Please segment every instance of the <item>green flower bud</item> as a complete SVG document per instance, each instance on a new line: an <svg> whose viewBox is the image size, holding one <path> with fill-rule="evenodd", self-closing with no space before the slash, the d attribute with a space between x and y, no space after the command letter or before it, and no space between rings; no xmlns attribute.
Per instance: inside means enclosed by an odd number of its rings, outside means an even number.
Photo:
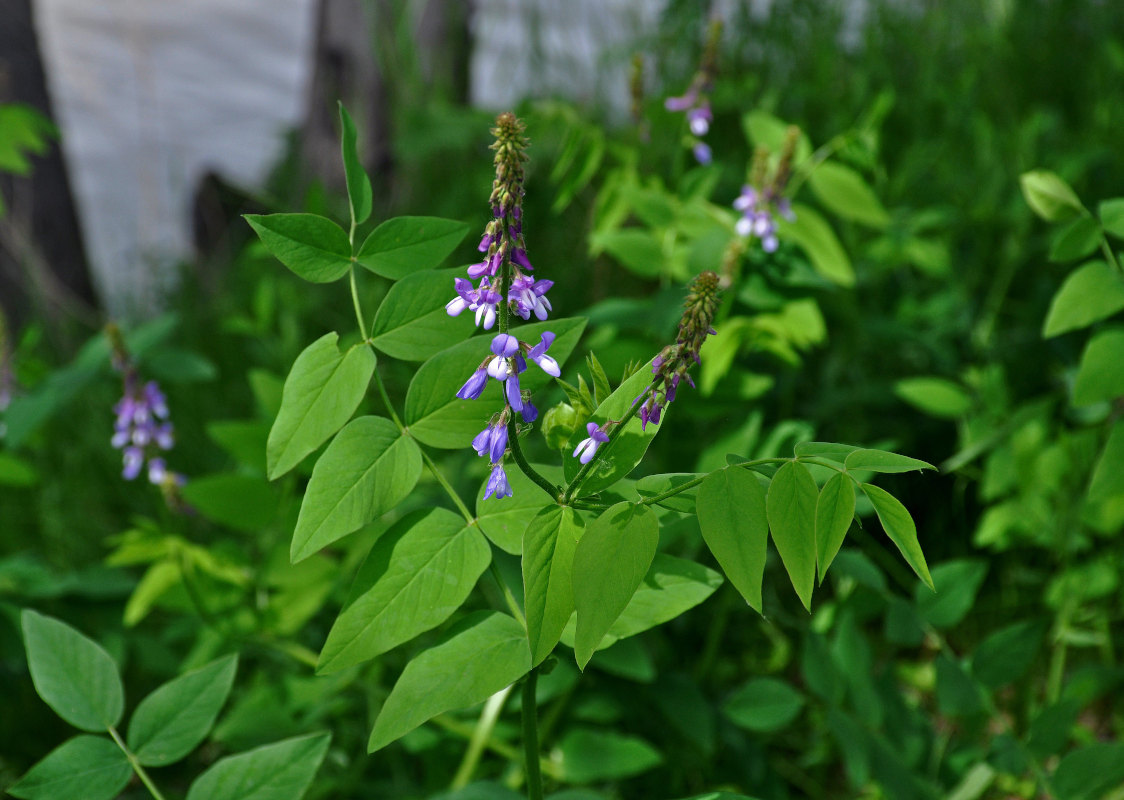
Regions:
<svg viewBox="0 0 1124 800"><path fill-rule="evenodd" d="M575 432L582 426L582 419L575 409L566 403L561 403L546 411L543 418L541 429L549 447L553 450L560 450L565 448Z"/></svg>

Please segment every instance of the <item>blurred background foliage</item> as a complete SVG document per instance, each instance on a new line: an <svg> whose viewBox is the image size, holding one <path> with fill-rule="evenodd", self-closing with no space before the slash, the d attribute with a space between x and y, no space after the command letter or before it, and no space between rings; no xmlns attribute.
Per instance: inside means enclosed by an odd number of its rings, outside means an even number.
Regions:
<svg viewBox="0 0 1124 800"><path fill-rule="evenodd" d="M1119 359L1100 368L1106 390L1074 398L1090 336L1087 324L1044 339L1051 299L1088 247L1059 241L1066 232L1035 217L1020 192L1019 175L1038 167L1062 175L1089 209L1123 193L1124 17L1112 1L868 2L859 18L816 0L775 1L764 16L732 3L718 59L710 166L697 166L682 143L682 116L663 110L662 99L685 89L698 63L707 21L696 2L671 0L654 39L635 44L646 60L642 125L554 98L521 105L532 142L525 207L527 245L539 275L556 280L550 300L566 316L589 316L586 340L615 383L628 362L648 360L672 335L686 278L720 258L755 137L746 115L793 124L872 187L877 211L865 217L810 181L797 196L826 216L845 251L854 279L829 279L801 247L748 254L721 314L741 332L708 372L706 349L697 391L681 392L641 469L648 473L701 471L724 465L726 456L788 455L794 443L811 439L887 447L942 465L940 476L899 476L891 487L914 514L939 593L921 587L880 536L855 529L807 616L770 560L763 620L724 585L698 610L600 653L582 678L565 662L540 682L544 747L561 800L680 797L718 788L762 798L1124 798L1121 690L1124 451ZM315 678L315 657L379 524L292 568L286 555L306 470L268 484L262 456L286 369L305 344L331 329L350 330L351 306L334 289L297 283L253 241L238 213L303 209L345 217L347 199L298 160L299 142L263 197L223 196L228 225L204 255L209 281L187 280L168 314L130 333L142 373L163 382L178 430L171 466L187 474L196 516L173 515L153 487L120 481L119 454L108 445L119 382L109 368L109 346L93 329L33 322L3 335L4 356L13 378L0 466L0 788L67 735L33 693L19 636L18 609L31 606L83 628L121 661L132 700L178 671L237 648L243 658L238 683L211 743L161 778L173 790L222 752L324 727L336 735L310 797L503 798L521 782L513 695L481 754L467 747L480 709L446 715L371 758L364 754L369 720L410 653L407 645L364 667ZM390 77L390 165L374 172L376 220L405 213L444 216L482 226L491 171L487 112L466 107L457 86L424 81L408 31L372 42ZM441 455L462 496L477 497L484 469L469 452ZM665 525L665 550L701 556L698 532ZM404 391L415 365L382 359L388 385ZM538 463L553 457L538 433L525 447ZM442 502L423 477L413 508ZM475 252L465 243L450 263L469 263ZM575 384L581 363L568 364L562 377ZM1096 318L1093 338L1115 330Z"/></svg>

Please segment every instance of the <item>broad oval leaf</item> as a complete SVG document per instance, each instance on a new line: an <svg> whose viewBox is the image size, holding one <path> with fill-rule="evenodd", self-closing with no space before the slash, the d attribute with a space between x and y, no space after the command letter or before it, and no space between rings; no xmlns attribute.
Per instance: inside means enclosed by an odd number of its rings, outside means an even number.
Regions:
<svg viewBox="0 0 1124 800"><path fill-rule="evenodd" d="M497 332L492 331L455 345L432 357L419 368L408 388L404 409L406 423L412 436L424 444L438 448L455 449L467 448L502 403L499 382L489 379L481 397L475 400L463 400L456 397L456 393L477 367L491 354L490 344ZM586 324L585 319L571 318L518 326L513 335L533 345L538 343L543 332L552 330L557 336L548 352L561 364L575 347ZM533 391L543 388L553 379L531 362L526 371L519 376L521 388Z"/></svg>
<svg viewBox="0 0 1124 800"><path fill-rule="evenodd" d="M361 402L376 364L375 356L369 347L361 344L353 346L343 355L337 349L338 334L332 331L311 344L296 358L284 385L280 409L270 431L267 446L267 471L270 478L274 479L286 473L338 431L349 419Z"/></svg>
<svg viewBox="0 0 1124 800"><path fill-rule="evenodd" d="M285 213L266 215L245 215L244 217L258 235L268 251L298 276L315 283L328 283L337 280L347 273L351 266L351 245L345 232L337 224L322 216L305 213Z"/></svg>
<svg viewBox="0 0 1124 800"><path fill-rule="evenodd" d="M17 782L6 789L7 793L26 800L68 800L75 797L84 800L113 800L128 783L134 772L124 752L108 738L83 734L75 737L62 744L37 763Z"/></svg>
<svg viewBox="0 0 1124 800"><path fill-rule="evenodd" d="M975 601L976 595L988 571L987 561L975 559L962 559L942 563L932 569L933 584L940 588L938 593L926 592L919 586L913 592L918 614L927 622L937 628L947 628L959 624L971 609Z"/></svg>
<svg viewBox="0 0 1124 800"><path fill-rule="evenodd" d="M572 575L575 550L583 532L584 523L579 514L570 507L554 505L541 509L531 521L524 534L522 550L522 563L527 629L533 665L539 664L552 652L574 610Z"/></svg>
<svg viewBox="0 0 1124 800"><path fill-rule="evenodd" d="M357 144L358 136L354 122L342 102L339 102L339 111L341 126L341 147L351 218L356 225L363 223L372 212L373 194L370 180L363 167L358 154Z"/></svg>
<svg viewBox="0 0 1124 800"><path fill-rule="evenodd" d="M578 666L584 669L603 637L628 604L652 563L659 541L658 522L655 514L647 506L623 502L608 509L592 522L578 543L573 560L573 591L577 618L575 640L575 650Z"/></svg>
<svg viewBox="0 0 1124 800"><path fill-rule="evenodd" d="M815 532L819 580L822 584L823 578L839 550L849 528L855 512L855 492L853 482L850 478L842 473L836 473L824 484L817 499Z"/></svg>
<svg viewBox="0 0 1124 800"><path fill-rule="evenodd" d="M563 780L577 784L585 784L620 779L645 772L659 765L663 760L660 751L642 739L613 732L576 728L569 731L558 744ZM574 797L571 793L564 793L571 796L571 800L581 800L586 797L590 800L601 795Z"/></svg>
<svg viewBox="0 0 1124 800"><path fill-rule="evenodd" d="M93 732L104 731L120 722L124 706L124 690L117 667L111 656L97 643L67 624L26 608L21 615L21 619L30 673L37 693L60 717L81 730Z"/></svg>
<svg viewBox="0 0 1124 800"><path fill-rule="evenodd" d="M858 449L847 455L844 461L846 470L869 471L880 473L900 473L928 469L937 470L934 466L921 460L887 451L868 449Z"/></svg>
<svg viewBox="0 0 1124 800"><path fill-rule="evenodd" d="M536 513L546 505L555 502L557 498L549 494L540 486L525 475L520 469L513 467L505 471L514 495L499 499L494 497L485 499L486 483L482 482L477 494L476 506L477 522L482 531L492 543L509 554L518 555L522 553L524 534ZM561 470L558 466L531 465L549 481L556 482L561 479Z"/></svg>
<svg viewBox="0 0 1124 800"><path fill-rule="evenodd" d="M401 435L393 423L381 417L365 416L353 420L338 434L315 465L301 507L291 547L291 560L296 563L390 510L409 494L417 482L422 466L421 452L414 440Z"/></svg>
<svg viewBox="0 0 1124 800"><path fill-rule="evenodd" d="M916 527L908 511L893 495L881 488L870 484L863 484L861 488L871 502L887 536L893 541L916 574L922 579L929 588L935 590L934 584L918 541Z"/></svg>
<svg viewBox="0 0 1124 800"><path fill-rule="evenodd" d="M408 275L392 285L376 313L371 332L372 344L387 355L407 361L423 361L453 344L466 338L474 331L468 319L449 316L445 309L446 303L457 295L454 290L454 278L463 275L463 269L449 270L426 270ZM468 311L462 317L472 316Z"/></svg>
<svg viewBox="0 0 1124 800"><path fill-rule="evenodd" d="M751 607L760 614L762 609L761 588L766 558L768 535L768 523L766 513L766 493L755 474L740 467L727 467L708 476L700 486L696 505L699 524L703 539L730 581Z"/></svg>
<svg viewBox="0 0 1124 800"><path fill-rule="evenodd" d="M525 629L514 619L503 613L481 611L468 615L450 630L441 642L423 651L408 664L388 696L377 718L368 743L368 752L373 752L389 744L438 714L479 703L518 680L531 669Z"/></svg>
<svg viewBox="0 0 1124 800"><path fill-rule="evenodd" d="M819 200L828 209L843 218L876 228L884 228L889 222L889 217L878 197L858 172L837 162L828 161L818 165L809 175L809 184Z"/></svg>
<svg viewBox="0 0 1124 800"><path fill-rule="evenodd" d="M491 560L491 548L477 527L466 525L463 518L444 508L420 509L407 515L378 538L360 569L341 612L330 630L317 667L318 674L328 674L375 657L442 623L460 607Z"/></svg>
<svg viewBox="0 0 1124 800"><path fill-rule="evenodd" d="M1100 331L1090 339L1083 353L1073 389L1075 405L1087 405L1099 402L1112 401L1124 395L1124 369L1120 369L1124 361L1124 328L1117 327Z"/></svg>
<svg viewBox="0 0 1124 800"><path fill-rule="evenodd" d="M752 679L731 694L723 705L724 714L738 726L754 732L771 732L786 727L798 716L805 702L802 694L787 683L775 678L764 677Z"/></svg>
<svg viewBox="0 0 1124 800"><path fill-rule="evenodd" d="M802 463L792 461L783 465L772 479L766 496L766 511L773 540L795 590L805 608L810 611L811 598L816 576L816 542L815 531L818 490L810 472Z"/></svg>
<svg viewBox="0 0 1124 800"><path fill-rule="evenodd" d="M841 286L850 287L855 283L855 276L850 259L828 222L816 210L802 204L793 204L793 211L797 217L791 222L782 218L778 219L778 234L784 239L793 242L806 253L815 271L827 279Z"/></svg>
<svg viewBox="0 0 1124 800"><path fill-rule="evenodd" d="M377 274L390 279L398 279L417 271L437 267L459 244L469 230L468 224L455 220L421 216L402 216L383 221L365 240L356 257L358 263Z"/></svg>
<svg viewBox="0 0 1124 800"><path fill-rule="evenodd" d="M939 418L956 419L962 417L971 409L972 399L968 392L958 383L944 378L933 376L920 376L898 380L894 385L894 393L903 400L923 412Z"/></svg>
<svg viewBox="0 0 1124 800"><path fill-rule="evenodd" d="M1094 216L1079 216L1061 229L1053 238L1049 255L1051 261L1060 262L1071 261L1085 257L1096 251L1102 240L1102 230L1099 221Z"/></svg>
<svg viewBox="0 0 1124 800"><path fill-rule="evenodd" d="M1054 296L1043 327L1042 336L1048 338L1089 326L1124 309L1124 281L1119 273L1102 261L1092 261L1079 267L1069 274Z"/></svg>
<svg viewBox="0 0 1124 800"><path fill-rule="evenodd" d="M192 784L187 795L187 800L299 800L306 792L327 752L331 737L330 733L318 733L305 736L291 738L221 759L200 775Z"/></svg>
<svg viewBox="0 0 1124 800"><path fill-rule="evenodd" d="M175 678L156 689L141 702L129 721L127 741L129 748L144 766L163 766L180 760L202 742L211 729L230 692L237 668L237 655L231 655Z"/></svg>
<svg viewBox="0 0 1124 800"><path fill-rule="evenodd" d="M1026 202L1038 216L1048 221L1057 221L1071 218L1082 213L1087 213L1077 196L1067 183L1055 173L1045 170L1037 170L1024 173L1020 176L1020 186Z"/></svg>

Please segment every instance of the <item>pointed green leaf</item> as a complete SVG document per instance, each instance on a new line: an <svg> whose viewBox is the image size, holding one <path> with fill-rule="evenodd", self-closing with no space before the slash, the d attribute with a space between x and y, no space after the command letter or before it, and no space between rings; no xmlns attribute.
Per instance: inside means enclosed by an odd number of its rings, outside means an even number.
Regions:
<svg viewBox="0 0 1124 800"><path fill-rule="evenodd" d="M671 620L708 599L724 581L720 574L696 562L657 552L646 574L625 608L609 628L597 649L602 649L619 640L634 636Z"/></svg>
<svg viewBox="0 0 1124 800"><path fill-rule="evenodd" d="M1114 198L1100 202L1098 209L1098 215L1105 231L1118 238L1124 239L1124 198Z"/></svg>
<svg viewBox="0 0 1124 800"><path fill-rule="evenodd" d="M784 240L793 242L806 253L814 269L825 278L839 285L847 287L854 285L855 276L850 259L829 223L817 212L810 207L800 204L793 204L793 211L796 216L794 221L778 219L778 234Z"/></svg>
<svg viewBox="0 0 1124 800"><path fill-rule="evenodd" d="M385 418L366 416L353 420L335 438L315 465L301 507L291 547L291 560L295 563L359 528L394 507L411 492L420 475L422 464L420 450L412 439L402 436L395 425Z"/></svg>
<svg viewBox="0 0 1124 800"><path fill-rule="evenodd" d="M787 683L775 678L753 678L735 691L722 706L724 714L738 726L754 732L772 732L786 727L798 716L805 703L803 695Z"/></svg>
<svg viewBox="0 0 1124 800"><path fill-rule="evenodd" d="M491 560L491 550L485 538L475 526L466 526L462 517L442 508L416 510L401 519L378 539L361 567L342 610L331 629L319 658L318 673L327 674L375 657L442 623L460 607Z"/></svg>
<svg viewBox="0 0 1124 800"><path fill-rule="evenodd" d="M930 589L936 590L917 537L915 524L907 509L894 497L888 492L870 484L863 484L862 489L872 504L887 535L896 545L909 565Z"/></svg>
<svg viewBox="0 0 1124 800"><path fill-rule="evenodd" d="M362 400L375 367L376 359L370 348L362 344L353 346L342 356L337 349L338 334L332 331L308 346L296 359L284 385L280 410L270 431L266 450L268 476L274 479L286 473L338 431L349 419Z"/></svg>
<svg viewBox="0 0 1124 800"><path fill-rule="evenodd" d="M727 467L708 476L700 485L696 506L701 533L708 547L731 582L752 608L760 613L762 609L761 589L766 557L768 534L768 522L766 512L766 494L755 474L739 467Z"/></svg>
<svg viewBox="0 0 1124 800"><path fill-rule="evenodd" d="M1037 170L1024 173L1020 176L1020 186L1026 202L1037 215L1047 221L1058 221L1072 218L1078 214L1087 213L1076 194L1062 178L1054 173L1046 170Z"/></svg>
<svg viewBox="0 0 1124 800"><path fill-rule="evenodd" d="M482 481L477 494L476 506L477 522L482 531L492 543L509 554L520 555L522 551L524 534L535 515L546 505L555 503L557 498L551 495L525 475L520 469L512 468L506 472L513 493L512 497L485 499L486 483ZM558 466L531 465L548 480L557 482L561 477L561 470Z"/></svg>
<svg viewBox="0 0 1124 800"><path fill-rule="evenodd" d="M603 637L628 604L652 563L659 540L658 523L655 513L645 506L622 501L602 513L589 527L578 543L573 561L573 589L577 620L575 651L579 667L584 669Z"/></svg>
<svg viewBox="0 0 1124 800"><path fill-rule="evenodd" d="M1124 782L1124 742L1099 742L1081 747L1067 754L1059 763L1053 778L1058 800L1096 800Z"/></svg>
<svg viewBox="0 0 1124 800"><path fill-rule="evenodd" d="M1101 225L1095 217L1089 216L1080 216L1061 229L1053 238L1049 255L1050 260L1056 262L1062 262L1074 260L1085 257L1094 252L1101 243L1102 235Z"/></svg>
<svg viewBox="0 0 1124 800"><path fill-rule="evenodd" d="M852 445L824 442L810 442L798 442L794 448L794 455L799 458L819 458L843 464L849 454L861 448Z"/></svg>
<svg viewBox="0 0 1124 800"><path fill-rule="evenodd" d="M124 691L117 667L111 656L98 644L67 624L26 608L21 615L22 625L30 673L37 693L59 716L79 729L92 732L104 731L120 721L124 706Z"/></svg>
<svg viewBox="0 0 1124 800"><path fill-rule="evenodd" d="M370 180L363 167L358 154L357 143L358 136L354 122L341 101L339 107L341 126L341 149L350 208L350 215L355 224L362 224L372 212L373 196Z"/></svg>
<svg viewBox="0 0 1124 800"><path fill-rule="evenodd" d="M398 279L417 271L431 269L439 265L459 244L469 230L469 226L463 222L435 217L403 216L383 221L365 240L356 257L360 264L378 275L392 279Z"/></svg>
<svg viewBox="0 0 1124 800"><path fill-rule="evenodd" d="M936 417L954 419L962 417L972 408L972 398L961 385L948 379L932 376L919 376L898 380L894 385L894 393L900 398L923 412Z"/></svg>
<svg viewBox="0 0 1124 800"><path fill-rule="evenodd" d="M835 473L824 485L820 491L816 507L816 525L815 529L819 580L821 583L845 537L855 512L855 495L853 480L841 473Z"/></svg>
<svg viewBox="0 0 1124 800"><path fill-rule="evenodd" d="M847 470L871 471L881 473L901 473L916 470L930 469L937 470L934 466L921 460L886 451L867 449L858 449L847 455L844 463Z"/></svg>
<svg viewBox="0 0 1124 800"><path fill-rule="evenodd" d="M315 283L328 283L337 280L347 273L351 265L351 246L346 233L337 224L322 216L304 213L267 214L243 216L258 235L268 251L298 276Z"/></svg>
<svg viewBox="0 0 1124 800"><path fill-rule="evenodd" d="M816 509L818 498L818 488L807 467L798 462L788 462L781 467L771 481L766 498L767 516L774 543L793 585L803 605L810 611L811 599L816 573Z"/></svg>
<svg viewBox="0 0 1124 800"><path fill-rule="evenodd" d="M857 171L836 162L828 161L818 165L809 175L809 184L819 200L826 208L842 218L875 228L884 228L889 222L889 217L878 197Z"/></svg>
<svg viewBox="0 0 1124 800"><path fill-rule="evenodd" d="M423 361L440 352L456 342L466 339L474 330L470 318L472 313L466 312L459 317L450 317L445 308L446 303L455 297L454 278L463 276L463 269L447 270L426 270L408 275L392 285L376 313L371 332L372 344L381 351L395 358L411 361Z"/></svg>
<svg viewBox="0 0 1124 800"><path fill-rule="evenodd" d="M211 729L230 692L237 667L237 655L231 655L180 676L157 688L140 703L129 722L127 744L142 765L149 766L162 766L176 762L185 757L203 741Z"/></svg>
<svg viewBox="0 0 1124 800"><path fill-rule="evenodd" d="M187 800L299 800L309 788L327 752L331 736L327 733L318 733L285 740L221 759L200 775L192 784L187 795Z"/></svg>
<svg viewBox="0 0 1124 800"><path fill-rule="evenodd" d="M1124 370L1120 369L1124 361L1124 328L1117 327L1100 331L1090 339L1083 353L1074 386L1074 404L1079 405L1087 405L1099 402L1112 401L1124 395Z"/></svg>
<svg viewBox="0 0 1124 800"><path fill-rule="evenodd" d="M423 651L408 664L388 696L377 718L368 743L368 752L373 752L389 744L438 714L479 703L518 680L530 670L530 657L525 630L515 619L502 613L481 611L469 615L452 628L441 642Z"/></svg>
<svg viewBox="0 0 1124 800"><path fill-rule="evenodd" d="M569 731L558 744L563 778L567 782L585 784L619 779L643 773L659 765L663 760L660 751L642 739L613 732L576 728ZM572 800L583 800L579 797Z"/></svg>
<svg viewBox="0 0 1124 800"><path fill-rule="evenodd" d="M584 521L572 508L554 505L544 508L533 518L524 535L522 551L522 566L527 627L533 665L537 665L550 655L574 609L572 573L575 550L584 530Z"/></svg>
<svg viewBox="0 0 1124 800"><path fill-rule="evenodd" d="M20 780L6 789L9 794L25 800L113 800L129 782L133 771L123 751L111 740L100 736L80 735L65 742L32 767Z"/></svg>
<svg viewBox="0 0 1124 800"><path fill-rule="evenodd" d="M748 141L756 147L764 146L773 156L778 157L783 150L790 126L789 124L765 111L753 110L742 115L742 126ZM806 134L800 132L798 136L792 164L798 164L808 157L812 151L811 144Z"/></svg>
<svg viewBox="0 0 1124 800"><path fill-rule="evenodd" d="M961 559L942 563L932 569L933 584L940 588L937 593L926 592L919 586L915 588L914 597L918 613L925 621L937 628L946 628L958 625L972 608L978 591L987 573L988 566L986 561L972 559Z"/></svg>
<svg viewBox="0 0 1124 800"><path fill-rule="evenodd" d="M1053 297L1043 328L1042 337L1049 338L1070 331L1087 327L1124 309L1124 281L1119 273L1102 261L1092 261L1081 266L1070 273Z"/></svg>

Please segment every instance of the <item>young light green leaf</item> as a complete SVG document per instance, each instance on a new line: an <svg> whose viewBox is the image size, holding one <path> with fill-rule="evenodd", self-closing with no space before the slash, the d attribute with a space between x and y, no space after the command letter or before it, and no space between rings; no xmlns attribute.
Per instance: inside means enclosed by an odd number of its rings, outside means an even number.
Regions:
<svg viewBox="0 0 1124 800"><path fill-rule="evenodd" d="M388 696L377 718L368 743L368 752L373 752L389 744L438 714L480 703L496 692L512 684L531 669L525 629L514 619L502 613L481 611L469 615L451 629L442 642L423 651L408 664Z"/></svg>
<svg viewBox="0 0 1124 800"><path fill-rule="evenodd" d="M628 604L652 563L659 541L658 522L655 514L646 506L623 502L613 506L592 522L578 543L573 560L573 590L577 621L575 640L575 653L579 668L584 669L603 637Z"/></svg>
<svg viewBox="0 0 1124 800"><path fill-rule="evenodd" d="M396 426L385 418L366 416L353 420L335 438L315 465L301 507L291 547L291 560L295 563L364 525L392 508L409 494L417 482L422 466L420 450L412 439L400 435Z"/></svg>
<svg viewBox="0 0 1124 800"><path fill-rule="evenodd" d="M101 736L79 735L62 744L37 763L18 781L6 789L7 793L25 800L72 800L77 797L86 800L113 800L131 779L133 771L125 754L113 741Z"/></svg>
<svg viewBox="0 0 1124 800"><path fill-rule="evenodd" d="M742 118L743 130L749 143L757 147L764 146L772 154L778 157L783 150L790 126L789 124L765 111L753 110L744 114ZM812 153L811 143L805 133L799 132L793 160L793 165L798 165Z"/></svg>
<svg viewBox="0 0 1124 800"><path fill-rule="evenodd" d="M814 269L825 278L841 286L848 287L854 285L855 277L851 261L830 225L821 215L810 207L800 204L793 204L793 210L796 216L795 221L778 219L778 233L782 240L792 241L806 253Z"/></svg>
<svg viewBox="0 0 1124 800"><path fill-rule="evenodd" d="M219 760L199 776L192 784L187 795L187 800L299 800L306 792L327 752L331 737L330 733L317 733L284 740Z"/></svg>
<svg viewBox="0 0 1124 800"><path fill-rule="evenodd" d="M763 610L761 590L767 549L768 525L766 510L766 494L755 474L739 467L727 467L711 474L701 483L696 504L699 524L703 538L730 581L751 607L759 613Z"/></svg>
<svg viewBox="0 0 1124 800"><path fill-rule="evenodd" d="M317 666L318 673L327 674L373 658L444 622L460 607L491 560L491 550L485 538L475 526L466 526L461 516L441 508L416 510L402 518L378 539L361 567L342 610L329 632Z"/></svg>
<svg viewBox="0 0 1124 800"><path fill-rule="evenodd" d="M931 590L936 590L917 537L915 524L907 509L894 497L888 492L870 484L863 484L861 488L871 502L887 536L893 541L909 565Z"/></svg>
<svg viewBox="0 0 1124 800"><path fill-rule="evenodd" d="M754 732L772 732L786 727L798 716L805 702L802 694L785 682L774 678L753 678L735 691L722 706L724 714L738 726Z"/></svg>
<svg viewBox="0 0 1124 800"><path fill-rule="evenodd" d="M894 385L894 393L900 398L923 412L936 417L954 419L962 417L971 409L972 403L971 395L959 384L944 378L933 376L920 376L898 380Z"/></svg>
<svg viewBox="0 0 1124 800"><path fill-rule="evenodd" d="M162 766L176 762L185 757L203 741L211 729L230 692L237 667L237 655L231 655L175 678L156 689L141 702L130 719L127 739L128 747L144 766Z"/></svg>
<svg viewBox="0 0 1124 800"><path fill-rule="evenodd" d="M424 361L453 344L468 337L474 330L469 320L449 316L445 309L445 304L455 296L454 279L464 273L462 269L448 270L426 270L408 275L393 284L375 315L371 333L373 345L387 355L407 361Z"/></svg>
<svg viewBox="0 0 1124 800"><path fill-rule="evenodd" d="M1026 202L1037 215L1046 221L1058 221L1068 219L1082 213L1087 213L1077 196L1065 181L1059 176L1052 172L1044 170L1036 170L1024 173L1020 177L1020 186Z"/></svg>
<svg viewBox="0 0 1124 800"><path fill-rule="evenodd" d="M844 462L845 468L850 471L871 471L881 473L901 473L916 470L930 469L937 470L934 466L924 461L887 451L868 449L859 449L848 454Z"/></svg>
<svg viewBox="0 0 1124 800"><path fill-rule="evenodd" d="M543 508L531 521L523 537L522 566L528 638L532 656L532 665L538 665L550 654L559 640L567 622L574 611L572 576L574 553L584 528L584 521L572 508L554 505Z"/></svg>
<svg viewBox="0 0 1124 800"><path fill-rule="evenodd" d="M1124 394L1124 371L1120 367L1124 362L1124 328L1117 327L1100 331L1090 339L1082 356L1074 386L1074 404L1079 405L1087 405L1099 402L1112 401Z"/></svg>
<svg viewBox="0 0 1124 800"><path fill-rule="evenodd" d="M304 213L287 213L266 215L248 215L244 217L258 235L268 251L298 276L315 283L328 283L337 280L347 273L351 265L351 246L347 235L337 224L322 216Z"/></svg>
<svg viewBox="0 0 1124 800"><path fill-rule="evenodd" d="M1124 198L1114 198L1100 202L1098 209L1098 215L1105 231L1118 238L1124 239Z"/></svg>
<svg viewBox="0 0 1124 800"><path fill-rule="evenodd" d="M332 331L308 346L296 359L284 385L280 410L270 431L266 452L268 476L273 480L286 473L338 431L352 415L362 400L375 367L376 359L370 348L360 344L352 347L342 356L337 349L338 334Z"/></svg>
<svg viewBox="0 0 1124 800"><path fill-rule="evenodd" d="M646 772L664 761L659 751L643 739L614 733L582 728L576 728L569 731L558 744L561 757L561 766L564 780L578 785L620 779Z"/></svg>
<svg viewBox="0 0 1124 800"><path fill-rule="evenodd" d="M818 498L818 490L812 475L803 464L793 461L784 464L772 479L766 497L766 512L774 543L796 592L805 608L810 611L811 598L816 576L816 509Z"/></svg>
<svg viewBox="0 0 1124 800"><path fill-rule="evenodd" d="M824 485L820 491L816 506L816 519L815 530L818 571L818 578L821 583L845 537L855 513L855 493L852 480L842 473L835 473Z"/></svg>
<svg viewBox="0 0 1124 800"><path fill-rule="evenodd" d="M378 275L395 280L417 271L431 269L439 265L457 246L469 230L469 226L463 222L435 217L405 216L390 219L383 222L365 240L356 257L360 264Z"/></svg>
<svg viewBox="0 0 1124 800"><path fill-rule="evenodd" d="M363 167L358 154L357 143L358 136L354 122L342 102L339 102L339 111L341 126L341 149L350 208L350 215L356 225L363 223L372 212L373 196L370 180Z"/></svg>
<svg viewBox="0 0 1124 800"><path fill-rule="evenodd" d="M626 268L632 272L643 277L656 278L665 270L665 258L660 242L652 232L639 228L627 228L623 229L597 232L589 239L592 253L606 252Z"/></svg>
<svg viewBox="0 0 1124 800"><path fill-rule="evenodd" d="M26 608L21 615L21 619L30 673L37 693L60 717L81 730L93 732L104 731L120 722L124 706L124 690L117 667L111 656L98 644L67 624Z"/></svg>
<svg viewBox="0 0 1124 800"><path fill-rule="evenodd" d="M818 165L809 175L809 184L819 200L829 210L841 217L874 228L884 228L889 222L889 217L877 196L858 172L837 162L827 161Z"/></svg>
<svg viewBox="0 0 1124 800"><path fill-rule="evenodd" d="M1091 325L1124 309L1124 282L1118 272L1102 261L1092 261L1079 267L1069 274L1053 297L1042 331L1043 338L1048 338Z"/></svg>

